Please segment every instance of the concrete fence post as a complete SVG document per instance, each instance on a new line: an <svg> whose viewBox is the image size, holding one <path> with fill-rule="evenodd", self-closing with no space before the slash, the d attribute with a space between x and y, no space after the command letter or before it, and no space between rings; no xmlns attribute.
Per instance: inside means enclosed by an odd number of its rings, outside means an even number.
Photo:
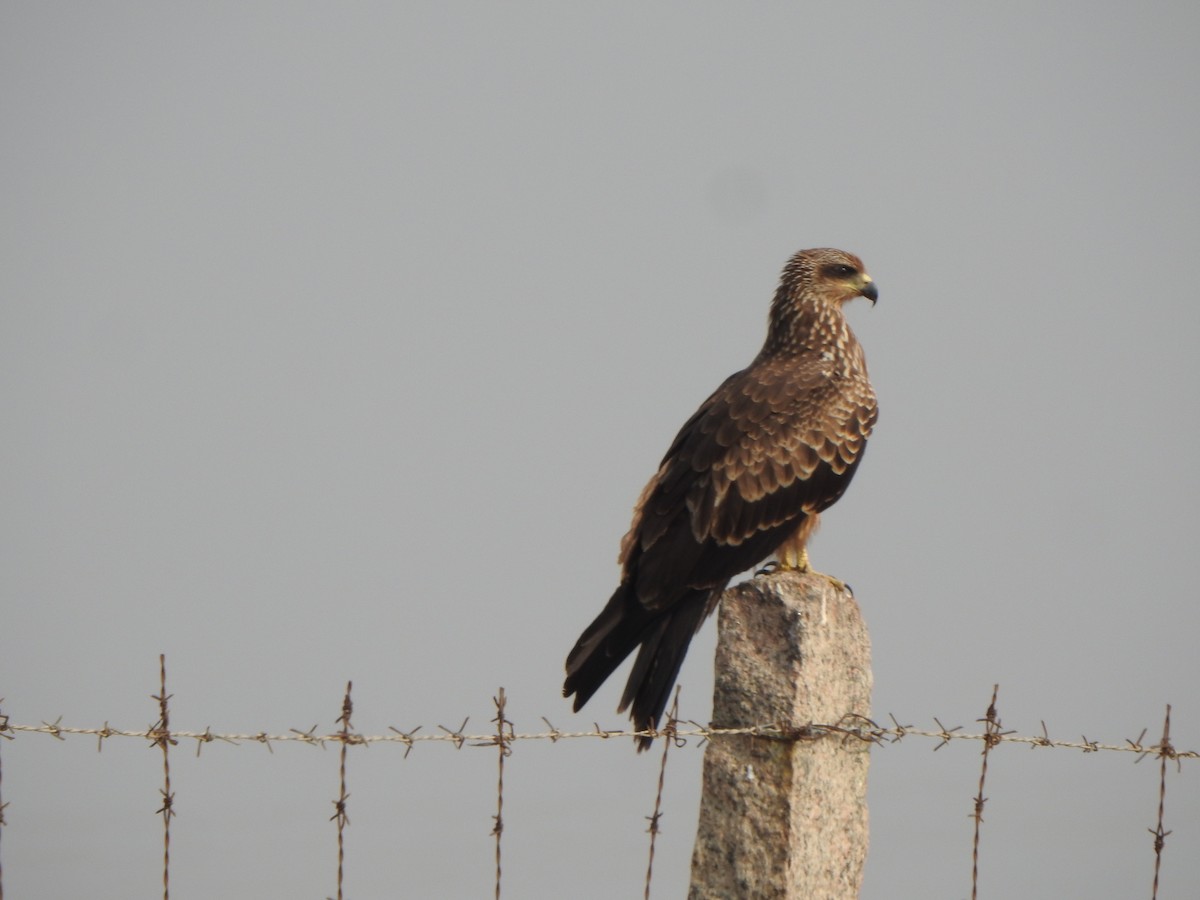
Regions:
<svg viewBox="0 0 1200 900"><path fill-rule="evenodd" d="M706 746L699 827L693 856L689 899L696 900L771 898L793 900L847 900L858 897L868 842L866 795L869 744L853 737L829 734L813 739L782 739L754 736L719 736ZM720 606L713 717L714 726L737 728L776 722L788 731L815 724L855 726L846 716L869 716L871 683L869 638L857 602L818 576L784 572L755 579L726 591Z"/></svg>

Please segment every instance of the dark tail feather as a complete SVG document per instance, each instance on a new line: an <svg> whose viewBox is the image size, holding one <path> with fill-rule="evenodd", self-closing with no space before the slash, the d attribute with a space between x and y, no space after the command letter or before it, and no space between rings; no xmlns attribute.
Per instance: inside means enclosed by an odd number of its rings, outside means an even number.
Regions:
<svg viewBox="0 0 1200 900"><path fill-rule="evenodd" d="M627 683L618 712L632 706L631 717L637 730L648 730L657 727L681 667L690 641L710 610L710 602L719 591L701 590L689 592L664 612L647 610L636 598L630 586L622 583L596 619L584 632L568 657L564 696L575 695L574 708L577 712L612 673L637 646L641 647ZM651 738L638 738L639 751L651 746Z"/></svg>
<svg viewBox="0 0 1200 900"><path fill-rule="evenodd" d="M653 624L655 616L639 603L629 585L622 583L616 590L602 611L583 633L568 656L566 663L567 676L563 691L565 697L575 696L573 708L578 711L642 640L644 632Z"/></svg>
<svg viewBox="0 0 1200 900"><path fill-rule="evenodd" d="M652 632L645 636L622 697L618 712L631 706L631 717L637 731L656 728L668 702L671 690L675 684L691 640L709 612L713 591L693 591L677 602L668 613L658 620ZM648 749L653 741L648 737L639 737L638 743L639 752Z"/></svg>

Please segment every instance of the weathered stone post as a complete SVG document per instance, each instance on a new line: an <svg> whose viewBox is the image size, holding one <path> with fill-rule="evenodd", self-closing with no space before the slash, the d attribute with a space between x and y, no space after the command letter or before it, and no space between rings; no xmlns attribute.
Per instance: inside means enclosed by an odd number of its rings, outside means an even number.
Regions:
<svg viewBox="0 0 1200 900"><path fill-rule="evenodd" d="M858 897L868 842L866 795L869 744L855 737L828 734L812 739L785 739L757 736L719 736L706 748L699 827L692 862L690 900L747 900L770 897L791 900L847 900ZM778 723L786 732L813 724L854 726L848 715L869 716L872 681L869 638L857 602L819 576L779 573L728 589L721 601L714 696L713 725L732 728Z"/></svg>

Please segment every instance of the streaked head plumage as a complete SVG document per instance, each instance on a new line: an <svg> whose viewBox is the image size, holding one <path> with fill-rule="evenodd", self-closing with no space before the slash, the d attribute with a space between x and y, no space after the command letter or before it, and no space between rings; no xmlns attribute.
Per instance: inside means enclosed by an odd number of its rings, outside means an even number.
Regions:
<svg viewBox="0 0 1200 900"><path fill-rule="evenodd" d="M815 248L798 251L786 264L781 275L781 286L792 292L811 293L838 304L858 296L865 296L874 303L878 297L878 292L861 259L852 253L833 248Z"/></svg>

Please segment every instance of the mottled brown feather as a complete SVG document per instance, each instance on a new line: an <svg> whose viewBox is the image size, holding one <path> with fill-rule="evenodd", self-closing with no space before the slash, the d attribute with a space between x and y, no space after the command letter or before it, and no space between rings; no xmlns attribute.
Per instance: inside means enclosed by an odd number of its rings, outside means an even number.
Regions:
<svg viewBox="0 0 1200 900"><path fill-rule="evenodd" d="M568 656L565 694L576 694L577 709L637 645L643 645L621 705L633 704L633 719L641 729L657 723L692 634L712 608L730 578L765 559L784 544L802 550L819 514L842 495L856 470L878 415L861 348L842 315L841 304L858 295L877 296L860 260L840 250L800 251L786 266L771 309L767 339L751 366L727 378L683 425L637 502L631 527L620 544L621 587Z"/></svg>

